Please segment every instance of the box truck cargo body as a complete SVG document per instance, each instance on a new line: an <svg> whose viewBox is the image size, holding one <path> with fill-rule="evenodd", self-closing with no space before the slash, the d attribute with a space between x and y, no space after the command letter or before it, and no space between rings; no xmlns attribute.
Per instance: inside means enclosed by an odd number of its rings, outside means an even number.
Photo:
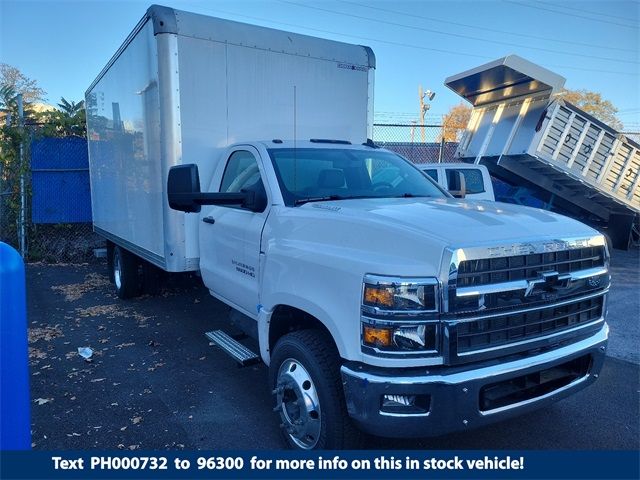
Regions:
<svg viewBox="0 0 640 480"><path fill-rule="evenodd" d="M197 218L169 209L165 189L170 166L192 163L198 164L202 186L206 188L221 154L229 144L245 140L288 138L336 138L362 143L369 137L372 117L374 56L369 48L301 35L153 6L86 92L93 216L96 231L163 269L174 272L196 270L198 266Z"/></svg>

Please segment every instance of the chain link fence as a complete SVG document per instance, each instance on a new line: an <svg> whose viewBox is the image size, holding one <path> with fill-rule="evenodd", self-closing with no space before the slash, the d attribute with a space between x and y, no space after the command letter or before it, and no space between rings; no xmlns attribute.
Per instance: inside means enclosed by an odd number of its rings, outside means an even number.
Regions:
<svg viewBox="0 0 640 480"><path fill-rule="evenodd" d="M39 125L25 126L22 144L22 159L18 151L3 151L0 175L0 240L13 246L30 262L65 263L87 262L94 260L94 249L104 247L104 240L93 232L91 220L91 211L87 149L86 139L78 137L43 138L38 135Z"/></svg>
<svg viewBox="0 0 640 480"><path fill-rule="evenodd" d="M17 143L11 151L0 151L0 240L13 246L24 253L25 259L32 262L63 263L89 262L95 259L94 249L104 248L104 240L93 232L91 221L91 207L86 139L80 137L44 138L38 135L38 125L26 126L22 144L22 161ZM399 153L415 163L434 163L455 161L456 142L443 142L443 127L439 125L428 125L376 123L373 128L373 140L377 145ZM627 136L636 141L640 141L640 133L627 131Z"/></svg>
<svg viewBox="0 0 640 480"><path fill-rule="evenodd" d="M79 137L51 138L38 136L39 125L25 126L27 134L23 142L23 157L21 161L18 157L19 152L3 152L0 174L0 240L13 246L22 252L26 260L31 262L64 263L88 262L95 258L94 249L104 248L104 240L93 232L91 221L91 204L86 140ZM457 143L441 141L443 127L436 125L379 124L374 124L374 140L378 145L396 152L416 163L431 163L452 161Z"/></svg>
<svg viewBox="0 0 640 480"><path fill-rule="evenodd" d="M447 162L453 161L458 142L444 142L443 137L443 127L438 125L394 124L375 123L373 130L373 139L376 144L399 154L417 164Z"/></svg>

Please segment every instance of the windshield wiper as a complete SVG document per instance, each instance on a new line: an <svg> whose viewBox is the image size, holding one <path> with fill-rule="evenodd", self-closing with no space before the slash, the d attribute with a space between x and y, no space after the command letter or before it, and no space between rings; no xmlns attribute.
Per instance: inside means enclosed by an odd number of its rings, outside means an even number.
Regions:
<svg viewBox="0 0 640 480"><path fill-rule="evenodd" d="M373 198L381 198L377 196L365 195L329 195L327 196L313 197L297 199L294 203L295 206L301 205L306 203L315 202L329 201L346 200L354 199Z"/></svg>
<svg viewBox="0 0 640 480"><path fill-rule="evenodd" d="M418 195L410 193L403 193L405 194L395 196L392 198L417 198L421 197L424 198L433 197L430 195Z"/></svg>
<svg viewBox="0 0 640 480"><path fill-rule="evenodd" d="M315 202L328 201L339 200L344 198L338 195L330 195L328 196L312 197L296 199L294 203L294 205L301 205L306 203Z"/></svg>
<svg viewBox="0 0 640 480"><path fill-rule="evenodd" d="M390 196L368 195L333 195L314 197L302 198L295 200L294 205L296 206L301 205L306 203L328 201L371 198L377 199L384 198L404 198L433 197L430 195L418 195L410 193L405 193L401 195Z"/></svg>

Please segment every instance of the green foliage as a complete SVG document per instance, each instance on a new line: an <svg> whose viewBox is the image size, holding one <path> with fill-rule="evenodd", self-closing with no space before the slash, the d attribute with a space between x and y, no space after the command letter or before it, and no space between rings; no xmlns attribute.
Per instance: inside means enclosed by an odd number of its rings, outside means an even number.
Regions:
<svg viewBox="0 0 640 480"><path fill-rule="evenodd" d="M75 102L73 101L69 102L63 97L62 97L57 109L40 113L38 116L42 135L50 137L58 137L77 136L86 137L86 111L84 107L84 101Z"/></svg>

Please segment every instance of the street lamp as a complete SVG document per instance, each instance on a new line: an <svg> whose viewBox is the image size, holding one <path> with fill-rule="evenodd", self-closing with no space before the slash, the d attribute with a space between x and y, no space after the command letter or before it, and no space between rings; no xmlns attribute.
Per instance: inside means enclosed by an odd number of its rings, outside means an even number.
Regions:
<svg viewBox="0 0 640 480"><path fill-rule="evenodd" d="M422 143L425 143L425 126L424 128L426 112L430 109L430 103L435 96L435 92L430 90L423 91L421 84L419 87L419 98L421 126L421 135Z"/></svg>

